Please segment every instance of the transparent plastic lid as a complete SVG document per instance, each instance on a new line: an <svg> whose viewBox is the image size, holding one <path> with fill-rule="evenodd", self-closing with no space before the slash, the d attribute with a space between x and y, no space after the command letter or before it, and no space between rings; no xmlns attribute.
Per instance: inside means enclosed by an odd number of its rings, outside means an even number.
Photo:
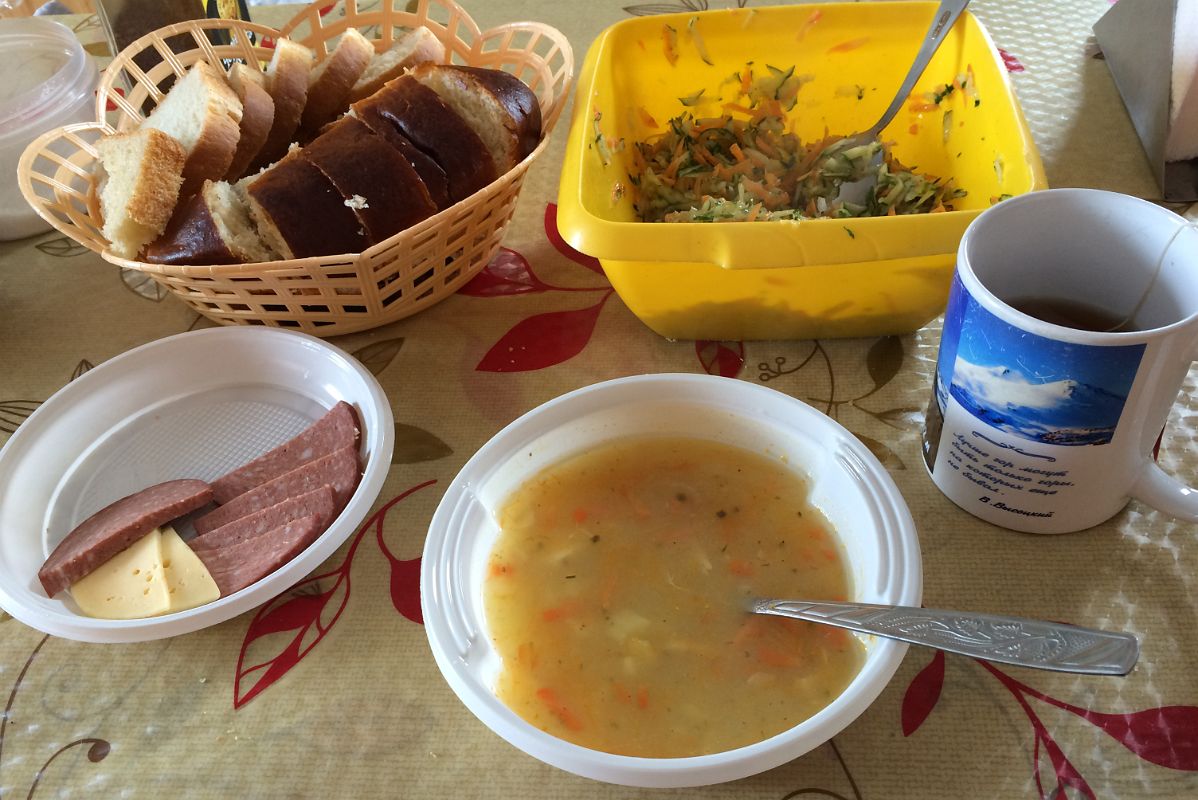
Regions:
<svg viewBox="0 0 1198 800"><path fill-rule="evenodd" d="M93 93L96 73L91 60L69 29L59 23L43 19L31 18L0 21L0 64L4 65L3 78L0 82L0 137L5 137L27 127L51 110L75 104L81 95Z"/></svg>

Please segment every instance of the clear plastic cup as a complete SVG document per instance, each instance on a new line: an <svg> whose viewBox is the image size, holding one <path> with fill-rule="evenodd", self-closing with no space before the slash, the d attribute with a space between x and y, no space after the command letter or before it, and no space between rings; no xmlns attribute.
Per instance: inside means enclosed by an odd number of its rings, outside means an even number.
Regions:
<svg viewBox="0 0 1198 800"><path fill-rule="evenodd" d="M22 238L50 229L50 225L35 213L21 195L16 178L18 161L27 145L44 132L67 124L94 120L94 94L98 79L97 67L69 28L56 22L42 18L0 19L0 59L4 72L0 85L0 176L0 241Z"/></svg>

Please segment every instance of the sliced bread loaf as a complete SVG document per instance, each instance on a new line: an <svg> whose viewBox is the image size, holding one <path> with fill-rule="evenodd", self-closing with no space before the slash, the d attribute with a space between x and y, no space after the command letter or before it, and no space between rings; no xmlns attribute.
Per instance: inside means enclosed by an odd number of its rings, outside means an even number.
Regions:
<svg viewBox="0 0 1198 800"><path fill-rule="evenodd" d="M373 95L352 105L355 114L373 128L383 124L391 124L418 148L437 162L446 175L450 200L456 203L493 181L498 176L493 159L485 144L469 124L442 100L438 94L410 76L404 75L392 81Z"/></svg>
<svg viewBox="0 0 1198 800"><path fill-rule="evenodd" d="M170 135L182 145L187 155L183 171L184 182L179 195L185 197L199 190L205 179L218 180L227 173L237 148L243 111L241 102L226 82L224 72L200 60L178 81L142 124L143 128L158 129Z"/></svg>
<svg viewBox="0 0 1198 800"><path fill-rule="evenodd" d="M407 70L424 63L438 63L444 61L446 55L444 46L429 29L421 27L403 33L397 37L389 49L374 56L367 67L352 88L349 99L354 103L373 94L389 81L401 75Z"/></svg>
<svg viewBox="0 0 1198 800"><path fill-rule="evenodd" d="M267 262L279 258L259 236L251 220L245 203L230 183L206 181L200 192L179 205L163 235L146 248L144 260L151 263L170 264L208 265Z"/></svg>
<svg viewBox="0 0 1198 800"><path fill-rule="evenodd" d="M375 55L373 44L355 28L348 28L342 36L333 52L317 64L311 75L307 100L302 116L301 125L304 130L313 133L340 113L345 111L349 104L349 93Z"/></svg>
<svg viewBox="0 0 1198 800"><path fill-rule="evenodd" d="M541 114L536 95L517 77L507 71L448 65L427 64L416 68L411 72L412 77L437 92L445 102L470 124L487 146L495 161L498 172L503 174L525 158L539 144L541 133Z"/></svg>
<svg viewBox="0 0 1198 800"><path fill-rule="evenodd" d="M301 154L325 174L347 200L346 205L353 210L374 242L378 242L436 213L438 209L416 171L398 151L364 124L347 115L302 149Z"/></svg>
<svg viewBox="0 0 1198 800"><path fill-rule="evenodd" d="M373 243L363 226L346 202L350 198L343 196L330 180L296 149L264 172L239 181L238 187L244 190L251 216L260 234L270 248L287 259L360 252Z"/></svg>
<svg viewBox="0 0 1198 800"><path fill-rule="evenodd" d="M251 164L251 169L258 169L282 157L294 139L306 101L314 54L308 48L290 40L283 38L276 41L275 51L266 71L266 87L274 102L274 116L271 129L264 144Z"/></svg>
<svg viewBox="0 0 1198 800"><path fill-rule="evenodd" d="M235 153L225 177L229 180L234 180L242 176L265 143L273 124L274 114L274 101L264 87L264 76L260 69L236 62L229 71L229 83L242 103L243 111L240 126L240 135Z"/></svg>
<svg viewBox="0 0 1198 800"><path fill-rule="evenodd" d="M115 255L126 258L135 258L142 248L161 234L171 217L183 180L182 175L187 156L185 148L170 135L155 128L144 128L129 132L116 134L100 139L96 146L99 153L99 198L103 224L102 231Z"/></svg>
<svg viewBox="0 0 1198 800"><path fill-rule="evenodd" d="M448 189L448 180L445 172L437 162L418 148L392 124L378 114L371 114L360 118L352 108L346 116L358 119L376 134L386 140L413 168L420 177L433 202L439 211L452 205Z"/></svg>

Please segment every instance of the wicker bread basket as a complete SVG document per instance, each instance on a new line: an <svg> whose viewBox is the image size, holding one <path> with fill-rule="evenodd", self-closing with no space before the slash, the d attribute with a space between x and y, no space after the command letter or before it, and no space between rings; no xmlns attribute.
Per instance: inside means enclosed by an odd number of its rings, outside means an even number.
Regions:
<svg viewBox="0 0 1198 800"><path fill-rule="evenodd" d="M573 74L573 55L565 36L549 26L524 21L482 31L453 0L419 0L415 11L404 11L405 0L383 0L370 11L359 11L357 0L347 0L322 16L319 1L305 8L280 31L254 23L221 19L198 20L164 27L135 41L115 58L103 74L97 93L96 122L69 125L42 135L27 147L18 165L18 181L26 200L57 230L116 265L144 272L205 317L222 324L257 324L295 328L322 337L369 329L407 317L447 297L479 272L497 252L528 168L547 146L548 136L564 107ZM358 254L316 257L255 264L175 266L128 261L109 252L96 199L93 172L98 138L137 126L163 94L157 87L171 73L180 77L191 64L203 58L216 66L233 58L257 65L270 59L271 38L289 37L311 48L319 61L332 51L338 36L352 25L385 50L401 30L424 25L440 39L453 63L507 70L524 80L538 97L543 117L542 142L523 162L474 195ZM146 50L158 51L163 60L147 72L138 67L133 57ZM175 54L164 40L180 34L192 36L195 48ZM109 116L105 110L110 101L118 110ZM210 39L229 41L219 46Z"/></svg>

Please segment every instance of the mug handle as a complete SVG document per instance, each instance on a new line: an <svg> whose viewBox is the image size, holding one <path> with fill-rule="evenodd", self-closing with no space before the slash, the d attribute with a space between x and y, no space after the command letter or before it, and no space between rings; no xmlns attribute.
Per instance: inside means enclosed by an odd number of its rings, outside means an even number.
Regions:
<svg viewBox="0 0 1198 800"><path fill-rule="evenodd" d="M1198 489L1187 486L1169 475L1154 462L1150 462L1130 491L1130 496L1164 513L1179 519L1191 522L1198 522Z"/></svg>

